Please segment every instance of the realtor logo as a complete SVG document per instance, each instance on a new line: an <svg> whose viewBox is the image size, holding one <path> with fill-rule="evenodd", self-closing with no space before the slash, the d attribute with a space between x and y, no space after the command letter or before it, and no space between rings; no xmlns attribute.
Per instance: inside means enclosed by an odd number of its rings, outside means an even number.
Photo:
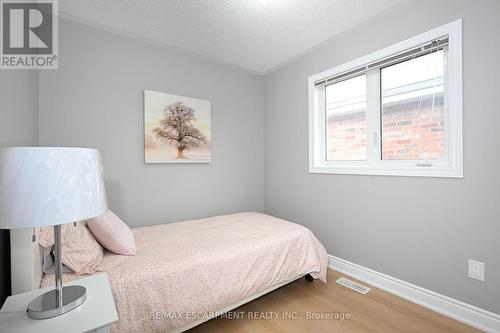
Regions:
<svg viewBox="0 0 500 333"><path fill-rule="evenodd" d="M54 69L58 67L58 29L57 2L54 0L25 2L27 1L1 0L1 33L0 68L5 69Z"/></svg>

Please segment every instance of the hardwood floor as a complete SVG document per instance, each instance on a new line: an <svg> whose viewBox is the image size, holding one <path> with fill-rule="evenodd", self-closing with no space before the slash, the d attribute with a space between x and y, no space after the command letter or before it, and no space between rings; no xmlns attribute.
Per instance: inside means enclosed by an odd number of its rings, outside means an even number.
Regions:
<svg viewBox="0 0 500 333"><path fill-rule="evenodd" d="M207 322L189 331L191 333L204 332L213 333L235 332L250 333L261 332L266 333L323 332L340 332L344 333L355 332L421 332L425 333L444 332L481 332L471 327L373 287L366 296L341 286L335 282L342 274L329 269L328 276L328 285L316 280L312 284L302 279L296 281L234 310L232 314L228 314L228 318L217 318ZM307 312L334 317L336 313L343 313L345 319L335 318L315 320L307 319ZM233 315L235 319L229 319L229 315ZM350 318L345 317L349 314Z"/></svg>

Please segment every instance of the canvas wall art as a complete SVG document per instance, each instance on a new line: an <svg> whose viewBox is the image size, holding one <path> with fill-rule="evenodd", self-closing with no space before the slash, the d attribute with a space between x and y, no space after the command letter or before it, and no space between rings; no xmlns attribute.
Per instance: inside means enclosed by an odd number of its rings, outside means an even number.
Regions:
<svg viewBox="0 0 500 333"><path fill-rule="evenodd" d="M145 156L145 163L211 163L211 115L210 113L210 101L148 90L144 90L144 98L145 136L144 140Z"/></svg>

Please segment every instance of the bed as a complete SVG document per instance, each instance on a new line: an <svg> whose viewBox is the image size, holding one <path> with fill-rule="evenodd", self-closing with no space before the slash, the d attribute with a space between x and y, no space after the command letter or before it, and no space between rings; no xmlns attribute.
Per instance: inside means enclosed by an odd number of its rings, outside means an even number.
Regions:
<svg viewBox="0 0 500 333"><path fill-rule="evenodd" d="M112 332L182 332L216 316L304 276L309 275L326 283L326 276L328 259L325 249L310 230L300 225L259 213L239 213L176 223L144 227L132 229L136 242L138 256L122 256L107 252L100 266L108 275L119 318L112 326ZM40 287L54 286L54 274L45 274L41 280ZM71 273L64 273L63 280L68 281L82 277ZM33 269L34 282L41 274ZM13 267L13 271L19 274L20 270Z"/></svg>

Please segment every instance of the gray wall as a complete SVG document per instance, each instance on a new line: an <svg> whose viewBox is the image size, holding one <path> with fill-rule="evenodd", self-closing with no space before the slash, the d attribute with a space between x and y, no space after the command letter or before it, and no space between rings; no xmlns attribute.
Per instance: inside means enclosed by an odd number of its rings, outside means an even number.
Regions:
<svg viewBox="0 0 500 333"><path fill-rule="evenodd" d="M37 106L37 75L36 71L5 70L0 70L0 147L11 146L31 146L37 144L38 123ZM3 303L5 298L10 295L10 239L8 230L0 230L0 307Z"/></svg>
<svg viewBox="0 0 500 333"><path fill-rule="evenodd" d="M151 225L238 211L263 211L264 136L263 83L261 77L174 49L169 49L65 20L60 21L60 69L51 71L41 71L39 77L39 114L40 120L39 137L40 145L81 146L98 148L102 153L110 208L122 217L131 226ZM212 111L213 163L198 165L144 165L143 132L143 89L148 89L210 100Z"/></svg>
<svg viewBox="0 0 500 333"><path fill-rule="evenodd" d="M500 204L500 156L498 152L500 112L499 85L495 83L500 76L500 41L498 35L500 28L500 1L440 0L419 0L347 32L299 60L265 77L266 139L265 197L267 213L305 224L315 232L331 254L404 280L495 312L500 314ZM464 141L464 179L458 179L308 174L308 76L364 55L454 20L463 17L463 83ZM468 257L486 262L486 283L467 278L467 263Z"/></svg>
<svg viewBox="0 0 500 333"><path fill-rule="evenodd" d="M11 146L27 146L36 145L38 140L37 92L38 93L37 71L31 70L0 70L0 147Z"/></svg>

